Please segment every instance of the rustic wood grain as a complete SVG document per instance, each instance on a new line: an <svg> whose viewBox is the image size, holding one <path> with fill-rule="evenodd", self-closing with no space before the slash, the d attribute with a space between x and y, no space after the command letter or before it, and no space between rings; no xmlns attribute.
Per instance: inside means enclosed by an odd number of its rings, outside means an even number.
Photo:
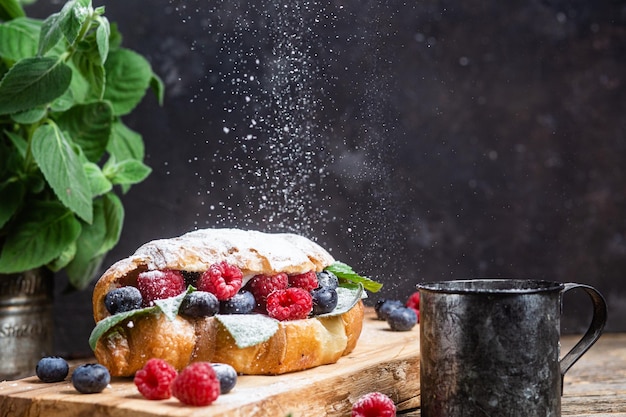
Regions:
<svg viewBox="0 0 626 417"><path fill-rule="evenodd" d="M223 395L209 407L188 407L173 399L165 401L149 401L142 398L130 379L114 379L109 387L103 393L87 395L79 394L68 381L62 383L44 384L34 377L0 383L0 417L75 417L88 416L127 417L190 416L207 415L218 417L259 417L264 416L281 417L290 414L294 417L305 416L349 416L352 403L360 396L370 391L380 391L390 396L397 404L401 412L419 408L419 332L417 327L408 332L391 332L386 323L375 320L373 311L369 309L366 315L363 332L355 350L335 364L280 376L241 376L235 389L230 393Z"/></svg>

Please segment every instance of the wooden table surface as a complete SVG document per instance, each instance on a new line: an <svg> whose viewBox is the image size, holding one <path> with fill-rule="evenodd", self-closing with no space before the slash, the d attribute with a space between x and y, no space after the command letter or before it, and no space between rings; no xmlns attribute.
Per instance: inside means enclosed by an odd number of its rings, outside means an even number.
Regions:
<svg viewBox="0 0 626 417"><path fill-rule="evenodd" d="M348 416L351 405L360 395L375 389L385 392L396 401L399 417L419 417L419 329L408 332L390 332L385 323L373 320L374 313L369 310L361 339L354 352L333 365L277 377L242 377L235 391L219 398L217 403L206 408L183 407L174 399L161 402L143 400L130 380L116 379L104 393L92 395L78 394L69 383L42 384L34 376L18 381L0 382L0 417L72 417L93 416L120 417L197 416L204 415L229 417L272 416L282 417L291 412L294 417L335 417ZM603 334L599 340L566 374L562 402L562 416L626 416L626 333ZM568 352L580 336L563 336L561 352Z"/></svg>

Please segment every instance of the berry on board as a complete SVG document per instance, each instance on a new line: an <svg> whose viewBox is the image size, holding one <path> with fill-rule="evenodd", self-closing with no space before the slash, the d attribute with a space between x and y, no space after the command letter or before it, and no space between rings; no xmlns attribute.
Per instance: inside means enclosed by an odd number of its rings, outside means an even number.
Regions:
<svg viewBox="0 0 626 417"><path fill-rule="evenodd" d="M171 384L178 374L175 368L165 361L157 358L152 358L147 361L143 368L136 372L134 379L134 383L144 398L151 400L160 400L170 398L172 394L171 389Z"/></svg>
<svg viewBox="0 0 626 417"><path fill-rule="evenodd" d="M72 383L76 390L84 394L98 393L103 391L107 387L110 382L110 374L107 368L102 365L90 363L92 364L85 364L77 367L72 374Z"/></svg>
<svg viewBox="0 0 626 417"><path fill-rule="evenodd" d="M392 331L407 331L412 329L416 325L417 321L417 316L416 312L411 308L405 307L401 307L395 309L391 311L387 317L387 321Z"/></svg>
<svg viewBox="0 0 626 417"><path fill-rule="evenodd" d="M237 372L231 365L223 363L211 363L212 366L220 383L220 388L221 394L225 394L231 391L235 386L237 382Z"/></svg>
<svg viewBox="0 0 626 417"><path fill-rule="evenodd" d="M400 307L404 307L404 303L399 300L393 299L383 299L376 302L375 309L376 313L379 320L387 320L387 317L391 311L395 309Z"/></svg>
<svg viewBox="0 0 626 417"><path fill-rule="evenodd" d="M396 407L393 401L387 396L379 392L371 392L362 396L353 404L352 408L351 417L396 417Z"/></svg>
<svg viewBox="0 0 626 417"><path fill-rule="evenodd" d="M174 380L171 387L172 391L172 395L183 403L188 405L199 406L209 405L217 399L220 394L220 382L211 364L207 362L194 362L183 369Z"/></svg>
<svg viewBox="0 0 626 417"><path fill-rule="evenodd" d="M69 372L69 365L63 358L50 356L51 357L45 357L40 359L36 366L36 374L41 381L48 383L59 382L65 380Z"/></svg>

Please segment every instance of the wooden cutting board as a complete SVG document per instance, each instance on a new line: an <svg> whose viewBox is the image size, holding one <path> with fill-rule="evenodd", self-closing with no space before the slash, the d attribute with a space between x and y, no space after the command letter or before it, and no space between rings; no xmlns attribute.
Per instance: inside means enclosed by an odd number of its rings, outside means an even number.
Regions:
<svg viewBox="0 0 626 417"><path fill-rule="evenodd" d="M389 395L397 405L399 414L413 410L419 406L419 333L418 326L407 332L392 332L386 322L376 320L372 309L367 309L362 333L356 348L351 354L340 359L337 363L299 372L278 376L240 376L236 387L229 393L222 395L212 405L204 407L185 406L177 400L151 401L143 399L130 378L114 378L109 387L99 394L80 394L73 387L67 378L66 382L48 384L40 382L36 376L16 381L0 381L0 417L100 417L212 416L219 417L285 417L291 413L291 417L310 416L349 416L352 404L357 398L368 392L379 391Z"/></svg>

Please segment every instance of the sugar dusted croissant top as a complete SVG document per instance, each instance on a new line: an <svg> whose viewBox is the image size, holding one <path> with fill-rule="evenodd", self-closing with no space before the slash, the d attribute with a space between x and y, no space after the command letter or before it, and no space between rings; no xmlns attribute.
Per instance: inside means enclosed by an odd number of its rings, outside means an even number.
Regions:
<svg viewBox="0 0 626 417"><path fill-rule="evenodd" d="M156 240L143 245L131 256L114 263L97 281L93 294L93 315L97 324L89 340L98 361L108 367L113 376L131 376L153 357L162 358L179 370L194 361L227 362L242 374L280 374L337 362L341 356L353 350L361 333L363 318L363 282L376 290L379 285L354 273L347 265L339 263L321 246L302 236L285 233L275 234L235 229L202 229L175 238Z"/></svg>

